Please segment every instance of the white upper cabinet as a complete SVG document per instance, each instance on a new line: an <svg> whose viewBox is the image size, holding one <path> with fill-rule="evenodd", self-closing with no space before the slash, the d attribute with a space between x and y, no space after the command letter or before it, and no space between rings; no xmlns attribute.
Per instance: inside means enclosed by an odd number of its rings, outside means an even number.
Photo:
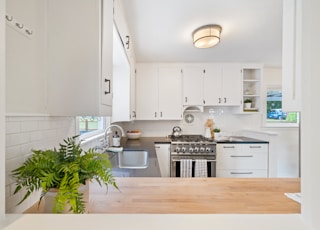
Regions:
<svg viewBox="0 0 320 230"><path fill-rule="evenodd" d="M114 28L113 35L114 39L113 40L113 79L114 85L113 83L114 91L113 99L112 120L113 122L126 121L131 121L131 106L130 108L131 100L131 73L130 64L116 28Z"/></svg>
<svg viewBox="0 0 320 230"><path fill-rule="evenodd" d="M158 105L158 82L157 69L155 65L149 64L143 64L137 63L136 84L136 120L152 120L157 119Z"/></svg>
<svg viewBox="0 0 320 230"><path fill-rule="evenodd" d="M182 92L181 69L174 66L163 66L155 64L137 63L136 86L136 120L177 120L182 119L182 105L181 98Z"/></svg>
<svg viewBox="0 0 320 230"><path fill-rule="evenodd" d="M297 1L287 0L283 0L283 27L282 40L283 38L282 47L282 109L285 111L301 111L301 59L301 35L302 37L301 28L301 8L297 7Z"/></svg>
<svg viewBox="0 0 320 230"><path fill-rule="evenodd" d="M112 76L113 72L112 67L113 17L113 0L48 0L48 17L47 21L48 29L48 110L51 115L73 116L78 115L96 115L107 116L112 114L112 97L113 83Z"/></svg>
<svg viewBox="0 0 320 230"><path fill-rule="evenodd" d="M159 67L158 73L159 81L158 79L159 88L158 92L159 110L160 115L159 119L166 119L177 120L182 119L182 99L181 101L182 93L182 82L181 69L177 67Z"/></svg>
<svg viewBox="0 0 320 230"><path fill-rule="evenodd" d="M223 102L221 98L223 93L222 90L223 83L222 80L222 66L218 64L211 64L205 67L205 71L203 89L204 104L207 105L219 105Z"/></svg>
<svg viewBox="0 0 320 230"><path fill-rule="evenodd" d="M114 22L116 26L117 30L119 34L124 47L126 53L130 62L134 61L135 58L134 51L132 43L132 37L129 30L125 13L123 9L122 2L121 0L114 0Z"/></svg>
<svg viewBox="0 0 320 230"><path fill-rule="evenodd" d="M182 71L183 73L183 105L187 106L190 105L202 105L204 104L203 97L203 87L204 75L205 69L201 66L197 66L193 67L184 67Z"/></svg>
<svg viewBox="0 0 320 230"><path fill-rule="evenodd" d="M193 105L216 106L241 106L241 69L239 64L230 64L213 63L209 64L200 64L194 67L183 67L183 100L184 105Z"/></svg>
<svg viewBox="0 0 320 230"><path fill-rule="evenodd" d="M241 83L241 68L239 64L225 64L223 65L222 74L222 93L221 97L222 105L237 106L241 105L241 88L242 90Z"/></svg>

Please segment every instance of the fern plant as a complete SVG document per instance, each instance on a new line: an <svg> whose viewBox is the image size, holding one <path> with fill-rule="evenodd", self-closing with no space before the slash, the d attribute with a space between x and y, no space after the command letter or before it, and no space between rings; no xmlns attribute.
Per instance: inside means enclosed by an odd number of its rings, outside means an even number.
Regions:
<svg viewBox="0 0 320 230"><path fill-rule="evenodd" d="M78 189L80 185L92 180L96 180L100 186L105 185L111 185L118 189L116 182L111 171L112 167L107 154L102 154L94 152L92 148L85 152L80 148L80 143L76 143L77 136L75 136L65 139L63 144L59 144L59 149L45 150L32 150L33 154L19 167L12 171L12 175L16 181L16 187L14 194L18 193L21 189L25 189L26 193L18 204L23 202L35 191L43 189L39 199L39 204L48 191L52 188L59 189L54 201L53 213L62 213L67 205L73 213L85 213L85 204L82 193Z"/></svg>

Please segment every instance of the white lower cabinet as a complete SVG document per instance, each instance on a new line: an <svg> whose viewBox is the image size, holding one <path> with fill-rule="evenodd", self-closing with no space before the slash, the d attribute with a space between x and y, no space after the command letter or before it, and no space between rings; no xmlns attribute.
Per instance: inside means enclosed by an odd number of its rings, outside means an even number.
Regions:
<svg viewBox="0 0 320 230"><path fill-rule="evenodd" d="M237 144L231 143L229 144L217 144L217 166L216 176L219 177L261 177L268 177L268 144Z"/></svg>
<svg viewBox="0 0 320 230"><path fill-rule="evenodd" d="M170 144L155 144L155 148L159 166L161 175L161 177L170 177Z"/></svg>

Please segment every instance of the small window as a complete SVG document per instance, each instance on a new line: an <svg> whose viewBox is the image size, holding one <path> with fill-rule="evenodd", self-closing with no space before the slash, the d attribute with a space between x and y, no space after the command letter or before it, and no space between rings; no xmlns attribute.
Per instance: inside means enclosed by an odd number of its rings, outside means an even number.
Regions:
<svg viewBox="0 0 320 230"><path fill-rule="evenodd" d="M297 112L291 112L283 111L282 108L282 91L280 86L270 86L267 88L266 97L266 107L265 122L265 126L272 127L295 127L299 125L299 113Z"/></svg>
<svg viewBox="0 0 320 230"><path fill-rule="evenodd" d="M88 137L100 134L100 133L104 132L108 122L110 123L110 118L105 117L93 116L79 116L78 118L77 116L77 120L78 126L77 124L78 129L78 133L80 134L82 138L85 137L87 138Z"/></svg>

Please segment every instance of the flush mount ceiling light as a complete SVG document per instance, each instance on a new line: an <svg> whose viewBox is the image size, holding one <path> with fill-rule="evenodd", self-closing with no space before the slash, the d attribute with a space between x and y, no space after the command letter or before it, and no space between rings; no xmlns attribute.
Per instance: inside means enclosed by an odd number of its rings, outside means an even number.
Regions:
<svg viewBox="0 0 320 230"><path fill-rule="evenodd" d="M200 48L209 48L214 46L218 44L220 40L220 35L222 28L221 26L217 25L205 25L195 30L192 35L193 37L193 43L195 47Z"/></svg>

